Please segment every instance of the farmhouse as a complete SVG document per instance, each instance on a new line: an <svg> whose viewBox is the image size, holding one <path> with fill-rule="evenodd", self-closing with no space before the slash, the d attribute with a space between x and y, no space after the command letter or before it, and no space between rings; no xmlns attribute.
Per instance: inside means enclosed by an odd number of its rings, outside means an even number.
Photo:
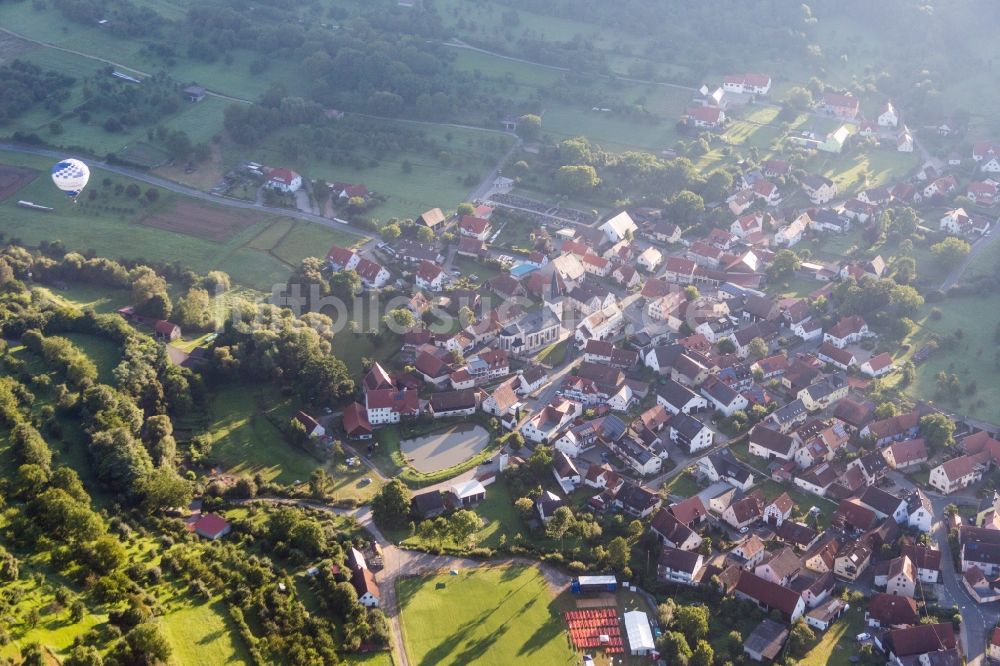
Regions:
<svg viewBox="0 0 1000 666"><path fill-rule="evenodd" d="M726 117L725 113L721 108L706 106L688 107L685 117L687 123L696 127L707 128L713 129L721 127L725 123Z"/></svg>
<svg viewBox="0 0 1000 666"><path fill-rule="evenodd" d="M740 94L748 94L765 95L769 92L771 85L771 78L765 75L750 73L737 75L728 75L724 77L722 86L724 91Z"/></svg>
<svg viewBox="0 0 1000 666"><path fill-rule="evenodd" d="M414 220L416 224L425 226L433 230L440 228L443 228L446 218L443 212L440 208L433 208L423 213Z"/></svg>
<svg viewBox="0 0 1000 666"><path fill-rule="evenodd" d="M604 233L607 242L614 244L630 238L638 231L638 227L631 217L626 211L622 211L599 226L598 229Z"/></svg>
<svg viewBox="0 0 1000 666"><path fill-rule="evenodd" d="M302 178L298 173L286 168L271 168L266 173L265 187L285 193L292 193L298 191L302 185Z"/></svg>
<svg viewBox="0 0 1000 666"><path fill-rule="evenodd" d="M230 533L232 528L231 524L220 516L213 513L200 514L194 521L188 522L188 529L200 536L209 540L216 540Z"/></svg>
<svg viewBox="0 0 1000 666"><path fill-rule="evenodd" d="M943 494L949 494L972 485L982 477L983 465L977 461L977 457L970 455L962 455L947 461L932 469L930 475L928 483L934 488Z"/></svg>
<svg viewBox="0 0 1000 666"><path fill-rule="evenodd" d="M859 112L859 99L849 94L842 94L830 92L823 93L821 105L822 110L827 113L836 117L846 120L854 120L857 116Z"/></svg>
<svg viewBox="0 0 1000 666"><path fill-rule="evenodd" d="M367 413L364 407L360 404L356 402L352 402L343 409L342 422L342 426L349 440L370 440L373 435L373 429L367 418Z"/></svg>

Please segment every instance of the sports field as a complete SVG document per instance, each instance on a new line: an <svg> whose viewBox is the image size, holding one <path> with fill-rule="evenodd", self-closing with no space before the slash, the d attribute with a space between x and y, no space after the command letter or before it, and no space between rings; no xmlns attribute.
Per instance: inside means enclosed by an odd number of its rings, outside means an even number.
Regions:
<svg viewBox="0 0 1000 666"><path fill-rule="evenodd" d="M456 577L445 574L397 579L397 584L404 641L411 665L418 666L472 665L505 666L512 664L544 664L551 666L575 664L577 657L569 645L564 624L555 606L555 596L540 572L535 567L480 567L460 571Z"/></svg>

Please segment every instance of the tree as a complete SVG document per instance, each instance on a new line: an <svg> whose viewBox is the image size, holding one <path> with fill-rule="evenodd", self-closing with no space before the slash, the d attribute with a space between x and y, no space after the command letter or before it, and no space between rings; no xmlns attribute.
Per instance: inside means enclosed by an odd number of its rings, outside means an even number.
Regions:
<svg viewBox="0 0 1000 666"><path fill-rule="evenodd" d="M532 114L522 115L518 120L517 125L517 134L523 139L527 141L534 141L538 139L541 132L542 120L540 116Z"/></svg>
<svg viewBox="0 0 1000 666"><path fill-rule="evenodd" d="M534 451L527 461L529 467L536 476L540 479L550 473L548 471L552 464L553 459L551 446L543 445L539 445Z"/></svg>
<svg viewBox="0 0 1000 666"><path fill-rule="evenodd" d="M399 238L401 234L401 229L398 223L389 223L380 228L380 235L384 241L391 242Z"/></svg>
<svg viewBox="0 0 1000 666"><path fill-rule="evenodd" d="M292 545L300 550L310 557L315 557L320 555L326 550L325 535L322 526L315 520L310 518L298 521L292 528L289 534L290 541Z"/></svg>
<svg viewBox="0 0 1000 666"><path fill-rule="evenodd" d="M456 210L456 214L460 216L473 216L475 213L475 208L473 204L465 202L458 204Z"/></svg>
<svg viewBox="0 0 1000 666"><path fill-rule="evenodd" d="M666 632L662 640L662 651L668 659L668 663L672 665L676 664L680 666L685 666L690 663L693 653L684 634L676 631Z"/></svg>
<svg viewBox="0 0 1000 666"><path fill-rule="evenodd" d="M329 281L331 293L336 295L343 299L348 300L361 291L362 283L360 276L352 269L343 269L332 274Z"/></svg>
<svg viewBox="0 0 1000 666"><path fill-rule="evenodd" d="M631 548L625 538L620 536L611 540L607 547L608 561L610 566L620 571L624 570L628 565L631 555Z"/></svg>
<svg viewBox="0 0 1000 666"><path fill-rule="evenodd" d="M702 639L697 642L697 645L689 662L691 666L713 666L715 654L714 650L706 640Z"/></svg>
<svg viewBox="0 0 1000 666"><path fill-rule="evenodd" d="M674 195L666 205L665 215L683 228L691 227L697 224L705 210L704 199L699 195L685 189Z"/></svg>
<svg viewBox="0 0 1000 666"><path fill-rule="evenodd" d="M169 663L172 652L170 643L156 624L147 623L138 625L130 631L119 645L120 663L138 666L156 666Z"/></svg>
<svg viewBox="0 0 1000 666"><path fill-rule="evenodd" d="M0 582L4 583L16 581L19 577L19 563L16 557L2 546L0 546Z"/></svg>
<svg viewBox="0 0 1000 666"><path fill-rule="evenodd" d="M811 107L813 103L813 97L812 93L809 89L799 86L795 86L788 90L782 100L785 105L796 111L804 111Z"/></svg>
<svg viewBox="0 0 1000 666"><path fill-rule="evenodd" d="M690 302L696 300L700 297L700 293L698 289L695 285L689 285L684 288L684 292L686 300Z"/></svg>
<svg viewBox="0 0 1000 666"><path fill-rule="evenodd" d="M793 625L790 631L788 641L788 649L790 654L797 658L803 657L811 644L815 639L815 634L805 621L800 618Z"/></svg>
<svg viewBox="0 0 1000 666"><path fill-rule="evenodd" d="M709 629L708 620L709 615L707 606L681 606L675 611L673 621L673 627L679 631L686 637L692 640L699 640L706 637Z"/></svg>
<svg viewBox="0 0 1000 666"><path fill-rule="evenodd" d="M944 414L940 413L934 413L923 416L920 420L920 430L924 437L927 444L934 448L949 447L953 446L955 442L954 437L955 425L954 421Z"/></svg>
<svg viewBox="0 0 1000 666"><path fill-rule="evenodd" d="M393 479L376 494L371 503L373 516L376 522L380 525L392 528L400 528L408 521L410 509L410 492L399 479Z"/></svg>
<svg viewBox="0 0 1000 666"><path fill-rule="evenodd" d="M529 497L520 497L514 502L514 506L518 511L523 520L528 520L533 516L534 510L534 503Z"/></svg>
<svg viewBox="0 0 1000 666"><path fill-rule="evenodd" d="M412 312L406 308L398 308L388 312L384 318L386 324L393 330L399 332L404 332L410 330L416 323L416 319Z"/></svg>
<svg viewBox="0 0 1000 666"><path fill-rule="evenodd" d="M792 249L783 249L778 251L775 255L771 265L768 270L769 276L773 279L781 279L800 269L801 262L797 254Z"/></svg>
<svg viewBox="0 0 1000 666"><path fill-rule="evenodd" d="M183 329L207 330L215 327L215 322L211 312L211 299L208 291L195 287L188 289L187 295L179 299L176 306L174 319Z"/></svg>
<svg viewBox="0 0 1000 666"><path fill-rule="evenodd" d="M149 474L143 481L141 485L142 507L149 515L164 509L175 507L184 507L189 504L193 495L193 488L191 482L179 476L172 467L158 467Z"/></svg>
<svg viewBox="0 0 1000 666"><path fill-rule="evenodd" d="M85 558L93 571L101 575L106 575L123 567L128 562L128 554L125 548L118 539L110 535L102 535L86 547L88 552Z"/></svg>
<svg viewBox="0 0 1000 666"><path fill-rule="evenodd" d="M756 359L764 358L768 351L768 347L766 342L760 337L754 337L748 345L748 352L750 357Z"/></svg>
<svg viewBox="0 0 1000 666"><path fill-rule="evenodd" d="M546 534L551 538L558 538L560 541L560 549L562 549L562 541L566 533L572 529L576 521L571 509L565 505L556 510L549 520L546 525Z"/></svg>
<svg viewBox="0 0 1000 666"><path fill-rule="evenodd" d="M931 246L931 252L939 262L945 265L952 265L962 260L971 250L971 246L967 241L953 236L949 236L940 242Z"/></svg>
<svg viewBox="0 0 1000 666"><path fill-rule="evenodd" d="M901 284L909 284L915 281L917 276L917 267L916 260L911 257L898 257L893 264L893 276L896 281Z"/></svg>
<svg viewBox="0 0 1000 666"><path fill-rule="evenodd" d="M416 230L417 239L423 243L432 243L435 239L435 235L432 229L428 227L424 226L419 226Z"/></svg>
<svg viewBox="0 0 1000 666"><path fill-rule="evenodd" d="M481 517L472 511L463 509L454 513L448 520L448 532L457 544L465 546L471 537L483 527L484 523Z"/></svg>
<svg viewBox="0 0 1000 666"><path fill-rule="evenodd" d="M557 186L561 192L569 194L574 194L597 187L601 181L594 167L589 165L567 165L559 168L556 173L555 178Z"/></svg>

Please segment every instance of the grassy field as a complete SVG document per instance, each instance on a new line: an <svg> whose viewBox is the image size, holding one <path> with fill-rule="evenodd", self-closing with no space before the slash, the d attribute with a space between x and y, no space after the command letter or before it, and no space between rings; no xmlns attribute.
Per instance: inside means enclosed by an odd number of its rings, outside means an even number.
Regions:
<svg viewBox="0 0 1000 666"><path fill-rule="evenodd" d="M249 386L227 386L218 391L209 401L207 432L213 442L212 457L219 462L227 473L253 475L259 473L266 479L286 483L307 479L312 471L321 464L311 456L289 445L268 416L280 423L290 418L293 413L291 399L280 396L276 389L268 387L259 391Z"/></svg>
<svg viewBox="0 0 1000 666"><path fill-rule="evenodd" d="M906 392L917 399L934 400L937 389L936 378L939 372L956 375L963 386L963 394L950 397L940 406L990 422L1000 422L1000 386L996 381L996 344L994 340L994 329L1000 321L996 314L1000 305L1000 295L949 298L940 303L925 306L918 328L908 340L911 353L915 352L934 336L942 340L939 350L918 366L916 380ZM935 307L943 313L939 321L931 319L930 313ZM977 390L971 395L965 390L974 381ZM952 337L955 331L962 331L962 337L956 340Z"/></svg>
<svg viewBox="0 0 1000 666"><path fill-rule="evenodd" d="M76 333L70 333L61 335L70 340L84 351L97 367L98 371L98 380L102 383L112 383L112 370L121 362L121 352L116 344L106 339L91 335Z"/></svg>
<svg viewBox="0 0 1000 666"><path fill-rule="evenodd" d="M182 665L213 666L219 664L250 664L250 656L242 642L237 628L229 616L222 599L209 602L195 599L192 595L186 595L175 601L177 609L163 617L162 626L174 649L175 659Z"/></svg>
<svg viewBox="0 0 1000 666"><path fill-rule="evenodd" d="M223 212L240 220L244 226L222 242L142 224L145 215L168 214L178 205L190 205L191 200L162 190L157 203L147 208L140 207L133 201L104 192L101 182L106 175L115 183L127 185L134 181L94 169L91 185L109 196L106 200L73 204L53 188L48 178L38 178L10 199L0 203L0 230L9 238L17 238L29 245L36 245L43 240L61 240L70 248L82 251L90 249L103 256L166 262L178 261L201 273L214 269L227 271L237 283L267 292L273 284L286 281L291 269L306 256L323 256L332 244L353 246L362 238L345 230L327 228L300 221L275 248L263 248L253 241L274 226L287 225L288 221L271 215L245 211L232 211L206 203L207 210ZM18 154L0 152L0 164L47 169L51 161ZM18 198L57 208L52 214L28 211L16 206Z"/></svg>
<svg viewBox="0 0 1000 666"><path fill-rule="evenodd" d="M825 632L821 634L820 640L806 656L799 662L800 666L849 666L851 662L851 656L857 654L857 644L855 637L864 630L864 612L859 608L852 608Z"/></svg>
<svg viewBox="0 0 1000 666"><path fill-rule="evenodd" d="M409 658L415 666L458 664L505 665L515 663L532 663L554 665L576 663L576 656L569 646L564 624L555 610L554 598L539 570L529 567L479 567L459 572L458 576L439 575L397 579L404 640Z"/></svg>
<svg viewBox="0 0 1000 666"><path fill-rule="evenodd" d="M74 284L56 290L45 287L36 286L32 289L40 294L61 304L72 305L84 310L91 309L98 313L107 313L112 312L130 303L130 293L124 290L111 290L106 287L84 284Z"/></svg>

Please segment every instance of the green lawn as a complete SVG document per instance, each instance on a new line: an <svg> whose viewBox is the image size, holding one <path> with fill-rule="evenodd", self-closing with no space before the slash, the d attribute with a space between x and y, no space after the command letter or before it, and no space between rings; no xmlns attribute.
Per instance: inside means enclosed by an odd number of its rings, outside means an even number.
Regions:
<svg viewBox="0 0 1000 666"><path fill-rule="evenodd" d="M472 664L504 666L515 663L555 665L576 663L576 655L569 645L565 626L556 609L553 595L539 571L532 567L478 567L460 571L458 576L436 575L397 579L404 642L411 662L414 666L463 665Z"/></svg>
<svg viewBox="0 0 1000 666"><path fill-rule="evenodd" d="M99 373L98 378L101 383L112 384L112 370L121 362L121 353L119 347L113 342L97 336L79 333L70 333L61 335L70 340L84 351L97 367Z"/></svg>
<svg viewBox="0 0 1000 666"><path fill-rule="evenodd" d="M253 475L259 473L266 479L286 483L298 480L305 481L320 462L306 453L289 445L278 430L265 415L269 415L279 422L289 419L294 412L291 399L280 396L274 387L260 389L247 385L223 387L209 399L207 433L213 441L211 457L229 473Z"/></svg>
<svg viewBox="0 0 1000 666"><path fill-rule="evenodd" d="M696 480L689 475L682 472L673 478L664 488L668 494L686 498L696 495L701 489Z"/></svg>
<svg viewBox="0 0 1000 666"><path fill-rule="evenodd" d="M72 305L83 310L91 309L98 313L110 313L131 303L130 292L123 290L114 290L104 286L77 283L57 289L35 285L32 289L43 296L61 304Z"/></svg>
<svg viewBox="0 0 1000 666"><path fill-rule="evenodd" d="M1000 320L1000 295L995 294L987 296L950 297L939 303L926 305L917 321L918 327L908 340L910 350L905 359L935 336L941 339L940 349L917 367L917 380L905 390L913 397L933 401L937 392L937 375L941 372L957 376L963 388L962 394L948 396L941 406L946 409L952 410L991 422L1000 422L1000 385L996 381L997 355L994 331ZM942 312L940 320L932 320L929 315L934 307ZM972 395L966 389L974 381L976 390ZM958 339L952 338L954 331L961 331L962 337Z"/></svg>
<svg viewBox="0 0 1000 666"><path fill-rule="evenodd" d="M162 618L162 626L172 645L177 662L184 666L213 666L223 664L246 664L251 663L249 654L234 623L229 616L223 601L205 602L190 595L179 598L178 608Z"/></svg>
<svg viewBox="0 0 1000 666"><path fill-rule="evenodd" d="M851 666L850 657L858 653L855 637L864 630L864 614L861 608L854 607L846 613L821 636L818 644L799 662L800 666Z"/></svg>

